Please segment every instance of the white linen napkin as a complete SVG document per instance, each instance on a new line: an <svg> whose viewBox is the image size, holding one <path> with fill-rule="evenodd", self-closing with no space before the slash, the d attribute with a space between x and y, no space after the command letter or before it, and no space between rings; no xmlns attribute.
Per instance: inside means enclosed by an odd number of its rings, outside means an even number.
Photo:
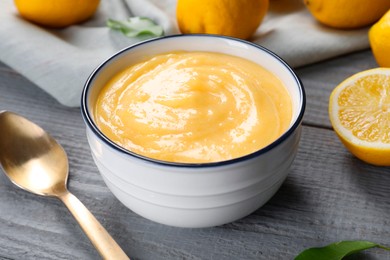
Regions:
<svg viewBox="0 0 390 260"><path fill-rule="evenodd" d="M163 27L166 35L179 33L176 23L175 12L176 0L102 0L97 12L92 19L84 23L57 30L46 29L24 20L19 16L12 0L1 0L0 5L0 60L17 71L58 100L62 105L76 107L80 105L80 96L84 83L94 68L111 55L125 47L141 40L137 38L127 38L117 31L113 31L106 27L106 20L110 18L118 20L123 20L131 16L142 16L150 18ZM353 30L340 30L328 28L317 23L305 8L300 0L271 0L269 10L264 20L255 34L250 40L267 48L279 55L293 67L305 65L350 52L364 49L369 47L367 32L368 28Z"/></svg>

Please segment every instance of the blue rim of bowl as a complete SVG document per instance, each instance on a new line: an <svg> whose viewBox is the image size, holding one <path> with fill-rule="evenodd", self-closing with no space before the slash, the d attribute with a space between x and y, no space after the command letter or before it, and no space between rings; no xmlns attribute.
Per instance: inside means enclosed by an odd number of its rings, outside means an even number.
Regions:
<svg viewBox="0 0 390 260"><path fill-rule="evenodd" d="M112 148L127 155L140 159L146 162L164 166L187 168L202 168L223 166L245 161L256 157L267 152L280 144L285 140L298 128L302 121L306 105L306 97L304 88L302 82L291 67L281 58L275 53L260 45L244 40L227 36L208 34L178 34L149 39L129 46L117 52L101 63L89 76L84 86L81 97L81 114L87 126L93 131L96 136ZM90 86L95 77L102 68L108 63L116 57L129 50L148 43L173 38L181 38L183 37L213 37L248 44L265 52L277 59L283 66L285 66L294 78L299 88L300 94L302 100L301 105L300 112L293 125L281 136L269 145L249 154L239 157L223 161L200 163L189 163L165 161L143 156L128 150L115 143L103 134L96 125L87 107L87 99Z"/></svg>

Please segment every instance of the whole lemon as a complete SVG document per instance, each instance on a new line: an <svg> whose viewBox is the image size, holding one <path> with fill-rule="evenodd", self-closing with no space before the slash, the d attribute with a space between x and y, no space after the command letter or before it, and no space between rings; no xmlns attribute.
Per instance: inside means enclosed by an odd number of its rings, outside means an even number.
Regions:
<svg viewBox="0 0 390 260"><path fill-rule="evenodd" d="M27 20L43 26L55 28L59 28L68 26L79 23L88 19L94 14L99 4L100 0L14 0L17 9L21 16Z"/></svg>
<svg viewBox="0 0 390 260"><path fill-rule="evenodd" d="M375 58L379 66L384 67L390 67L390 9L381 19L370 28L369 33L369 39L371 48Z"/></svg>
<svg viewBox="0 0 390 260"><path fill-rule="evenodd" d="M320 22L328 26L341 29L350 29L362 27L369 25L379 20L386 11L390 9L390 0L313 0L304 0L304 3L313 16Z"/></svg>
<svg viewBox="0 0 390 260"><path fill-rule="evenodd" d="M177 4L176 15L177 20L180 31L185 34L196 33L218 34L235 37L243 39L248 39L256 30L262 21L267 12L269 4L269 0L178 0Z"/></svg>

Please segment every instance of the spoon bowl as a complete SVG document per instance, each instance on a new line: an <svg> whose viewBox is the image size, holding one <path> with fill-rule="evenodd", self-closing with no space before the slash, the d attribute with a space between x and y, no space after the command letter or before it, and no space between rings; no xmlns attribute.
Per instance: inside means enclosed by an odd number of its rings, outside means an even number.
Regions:
<svg viewBox="0 0 390 260"><path fill-rule="evenodd" d="M42 128L22 117L10 112L2 112L0 115L1 130L0 147L0 162L6 174L13 183L23 189L36 194L46 196L58 196L66 192L66 185L68 177L68 160L64 149L49 135L42 129Z"/></svg>
<svg viewBox="0 0 390 260"><path fill-rule="evenodd" d="M129 259L119 246L84 205L72 194L67 190L68 168L68 159L66 153L60 144L40 127L34 123L19 115L8 111L0 111L0 163L7 177L17 186L25 190L39 195L55 197L63 201L100 254L105 259Z"/></svg>

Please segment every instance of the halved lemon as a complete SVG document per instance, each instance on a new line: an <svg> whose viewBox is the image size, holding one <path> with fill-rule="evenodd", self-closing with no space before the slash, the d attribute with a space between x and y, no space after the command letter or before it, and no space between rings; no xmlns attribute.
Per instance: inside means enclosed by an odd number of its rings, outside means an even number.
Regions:
<svg viewBox="0 0 390 260"><path fill-rule="evenodd" d="M339 84L333 91L330 96L329 105L329 115L332 126L342 142L350 152L360 159L371 164L381 166L390 166L390 68L376 68L360 72L348 78Z"/></svg>

